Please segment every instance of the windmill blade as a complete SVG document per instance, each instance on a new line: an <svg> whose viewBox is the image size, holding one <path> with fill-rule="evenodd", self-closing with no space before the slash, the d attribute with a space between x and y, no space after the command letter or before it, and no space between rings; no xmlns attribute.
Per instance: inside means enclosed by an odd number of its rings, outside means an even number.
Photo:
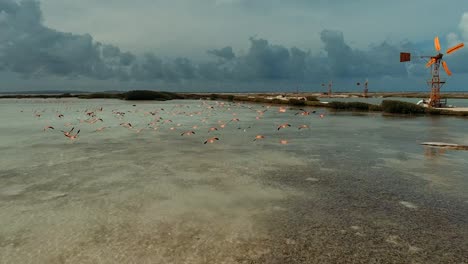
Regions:
<svg viewBox="0 0 468 264"><path fill-rule="evenodd" d="M445 52L448 54L450 54L464 47L464 43L460 43L450 48Z"/></svg>
<svg viewBox="0 0 468 264"><path fill-rule="evenodd" d="M439 52L441 48L440 45L439 39L437 35L434 39L434 44L436 51L437 51Z"/></svg>
<svg viewBox="0 0 468 264"><path fill-rule="evenodd" d="M442 61L442 65L444 69L448 76L451 76L452 74L450 70L449 70L446 62L444 61Z"/></svg>
<svg viewBox="0 0 468 264"><path fill-rule="evenodd" d="M437 61L436 60L435 58L431 58L429 62L427 62L426 67L427 68L428 68Z"/></svg>

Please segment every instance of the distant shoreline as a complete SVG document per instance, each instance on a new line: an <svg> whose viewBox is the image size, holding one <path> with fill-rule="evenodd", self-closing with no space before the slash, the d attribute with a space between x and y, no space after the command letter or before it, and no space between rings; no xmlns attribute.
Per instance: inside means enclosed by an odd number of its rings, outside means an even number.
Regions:
<svg viewBox="0 0 468 264"><path fill-rule="evenodd" d="M426 108L412 103L392 100L393 97L406 98L428 98L428 93L413 92L407 93L396 92L374 93L368 93L367 98L389 98L390 100L383 100L380 105L363 102L347 102L333 101L334 98L364 98L363 94L354 92L344 93L335 93L330 96L323 93L176 93L160 91L140 90L119 93L115 92L84 93L74 94L70 93L56 94L0 95L0 99L53 99L68 98L91 99L115 99L133 101L149 100L162 101L178 99L188 99L197 100L201 99L210 100L220 100L240 102L245 102L294 106L299 107L319 107L326 108L336 111L381 112L385 114L422 115L444 115L468 117L468 108ZM444 93L442 98L461 99L468 99L468 92L466 93ZM321 102L320 99L328 99L329 102Z"/></svg>
<svg viewBox="0 0 468 264"><path fill-rule="evenodd" d="M353 92L339 92L333 93L331 97L323 93L317 92L298 92L300 93L292 92L213 92L176 92L173 94L188 95L193 95L208 96L212 94L241 96L245 95L256 96L260 96L264 95L274 96L283 94L289 96L315 96L318 98L364 98L363 93ZM0 93L0 99L9 98L15 98L19 99L24 98L64 98L75 97L79 98L86 97L86 95L99 94L103 95L103 98L113 98L117 95L127 93L125 92L114 91L96 92L91 92L73 91L69 92L55 91L46 91L40 92L20 92L16 93L12 92L8 92ZM367 98L387 98L391 97L414 98L429 98L429 92L369 92ZM468 91L453 91L442 93L442 98L453 99L468 99Z"/></svg>

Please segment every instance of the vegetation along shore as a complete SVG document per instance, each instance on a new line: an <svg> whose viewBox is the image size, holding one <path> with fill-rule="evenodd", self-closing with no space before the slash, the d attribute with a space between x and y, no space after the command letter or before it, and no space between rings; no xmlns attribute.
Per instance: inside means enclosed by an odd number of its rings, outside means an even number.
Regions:
<svg viewBox="0 0 468 264"><path fill-rule="evenodd" d="M333 101L333 98L348 98L359 97L359 94L349 93L341 93L327 98L327 102L321 102L319 99L322 95L318 93L304 93L300 94L294 93L289 94L269 93L177 93L161 91L141 90L136 90L125 92L111 92L83 93L73 94L69 93L55 94L14 94L0 95L0 99L10 98L11 99L58 98L103 99L140 100L149 100L164 101L178 99L192 99L221 100L256 103L263 103L295 106L300 107L304 106L328 108L337 111L381 112L391 114L420 115L437 115L468 116L468 111L453 109L426 108L412 103L393 100L383 100L381 104L371 104L363 102L345 102ZM424 93L375 93L368 96L375 97L390 98L394 97L423 98L428 95ZM447 93L446 98L468 99L468 94L464 93Z"/></svg>

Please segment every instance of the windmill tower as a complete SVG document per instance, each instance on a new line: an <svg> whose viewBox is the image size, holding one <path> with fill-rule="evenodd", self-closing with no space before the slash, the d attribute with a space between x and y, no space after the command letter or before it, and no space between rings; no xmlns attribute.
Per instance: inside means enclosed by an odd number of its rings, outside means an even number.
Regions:
<svg viewBox="0 0 468 264"><path fill-rule="evenodd" d="M363 95L363 97L367 98L368 96L368 80L367 78L364 84ZM358 81L357 86L360 86L360 84Z"/></svg>
<svg viewBox="0 0 468 264"><path fill-rule="evenodd" d="M329 98L330 96L331 98L332 92L333 81L329 81L328 86L327 94ZM322 88L323 87L327 85L324 83L321 84Z"/></svg>
<svg viewBox="0 0 468 264"><path fill-rule="evenodd" d="M445 105L441 103L440 89L446 81L440 79L439 71L441 63L444 70L448 76L452 75L451 71L449 70L446 62L442 59L444 54L440 53L441 49L439 39L437 36L434 39L434 44L435 50L439 53L433 56L421 56L421 58L429 58L429 60L426 64L426 68L431 67L431 72L432 78L427 82L431 90L430 97L428 105L431 107L441 107ZM446 54L450 54L464 47L464 43L460 43L446 50ZM410 53L400 53L400 62L410 61L411 57Z"/></svg>

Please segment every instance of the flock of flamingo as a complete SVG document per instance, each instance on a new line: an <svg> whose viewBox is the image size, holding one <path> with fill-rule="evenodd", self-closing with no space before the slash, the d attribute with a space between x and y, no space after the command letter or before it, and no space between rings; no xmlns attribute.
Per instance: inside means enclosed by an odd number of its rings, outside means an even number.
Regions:
<svg viewBox="0 0 468 264"><path fill-rule="evenodd" d="M267 112L271 112L288 117L288 112L293 112L295 116L299 115L304 117L316 114L320 119L326 116L322 113L318 114L315 110L309 111L303 109L291 108L283 106L261 105L249 105L242 103L238 103L217 101L213 103L209 103L206 101L201 101L201 103L196 105L184 104L178 104L167 110L160 105L151 111L145 111L133 105L134 109L126 111L111 110L115 123L114 127L121 127L139 133L144 130L157 131L163 129L168 129L169 131L176 132L181 136L191 136L205 133L213 135L203 140L203 144L209 144L214 143L220 140L220 132L233 122L239 124L237 128L245 131L253 127L255 123L249 125L243 128L239 125L243 122L237 116L236 109L243 108L255 112L255 122L259 122ZM104 120L101 114L104 110L102 106L83 110L76 110L77 113L83 112L83 119L79 118L64 124L64 129L57 129L69 140L74 141L79 138L80 129L76 129L80 125L87 125L95 127L91 127L94 132L102 132L112 127L111 125L103 126L94 126L98 123L104 124L110 122ZM140 127L136 127L125 117L128 112L146 117L143 124L139 124ZM189 129L186 128L188 124L174 123L172 119L176 120L178 116L193 117L198 125L189 125ZM229 120L214 120L217 116L217 111L221 111L232 116ZM277 131L284 129L291 129L292 125L287 122L274 126ZM33 115L37 118L42 118L47 110L35 110ZM61 120L66 118L66 114L56 109L55 116ZM43 129L44 132L56 130L53 125L46 125ZM263 140L267 137L262 134L258 134L252 140L254 141ZM309 125L305 124L301 124L295 128L298 130L309 129ZM284 145L290 142L286 139L280 139L279 143Z"/></svg>

